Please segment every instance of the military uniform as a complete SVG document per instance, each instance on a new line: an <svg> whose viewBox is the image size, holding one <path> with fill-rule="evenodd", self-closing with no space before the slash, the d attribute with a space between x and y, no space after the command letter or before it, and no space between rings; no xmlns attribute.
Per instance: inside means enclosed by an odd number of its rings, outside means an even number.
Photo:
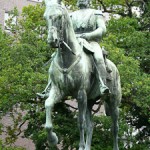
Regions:
<svg viewBox="0 0 150 150"><path fill-rule="evenodd" d="M107 89L109 89L105 86L106 82L106 68L102 50L99 45L99 43L103 35L106 31L105 21L104 20L102 12L99 10L92 9L88 8L85 9L81 9L71 13L70 16L72 21L73 27L78 39L79 39L79 43L82 43L85 48L93 53L94 58L95 62L97 68L100 81L101 81L102 78L102 82L100 82L100 87L104 87ZM85 37L84 35L85 33ZM88 44L89 42L89 46ZM103 93L102 91L101 93ZM107 91L108 93L108 90Z"/></svg>

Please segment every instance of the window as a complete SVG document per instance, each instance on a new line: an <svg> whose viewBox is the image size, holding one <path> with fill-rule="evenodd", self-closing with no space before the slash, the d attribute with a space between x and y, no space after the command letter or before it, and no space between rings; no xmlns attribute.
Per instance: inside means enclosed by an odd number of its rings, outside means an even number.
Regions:
<svg viewBox="0 0 150 150"><path fill-rule="evenodd" d="M4 26L6 31L10 31L11 28L10 27L8 24L12 24L10 25L13 26L17 24L17 17L16 16L12 16L14 15L9 13L10 12L5 12L4 17Z"/></svg>

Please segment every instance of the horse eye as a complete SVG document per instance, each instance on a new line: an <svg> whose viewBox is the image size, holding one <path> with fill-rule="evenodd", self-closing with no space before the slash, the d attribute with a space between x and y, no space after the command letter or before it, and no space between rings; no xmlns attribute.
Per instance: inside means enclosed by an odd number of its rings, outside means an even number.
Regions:
<svg viewBox="0 0 150 150"><path fill-rule="evenodd" d="M59 20L63 17L61 16L62 15L58 16Z"/></svg>
<svg viewBox="0 0 150 150"><path fill-rule="evenodd" d="M49 16L49 19L52 19L52 16Z"/></svg>

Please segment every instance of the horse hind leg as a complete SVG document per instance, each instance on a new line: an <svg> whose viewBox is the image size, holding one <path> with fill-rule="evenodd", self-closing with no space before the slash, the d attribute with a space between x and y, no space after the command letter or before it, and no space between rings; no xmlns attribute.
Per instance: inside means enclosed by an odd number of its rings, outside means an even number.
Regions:
<svg viewBox="0 0 150 150"><path fill-rule="evenodd" d="M118 136L119 124L118 126L119 111L118 104L114 102L117 101L112 95L110 98L110 101L107 102L109 109L109 114L110 112L109 116L110 114L112 121L112 128L113 142L113 150L119 150L118 143Z"/></svg>
<svg viewBox="0 0 150 150"><path fill-rule="evenodd" d="M91 148L92 136L93 132L93 128L92 115L92 108L93 104L92 106L89 102L88 104L86 114L86 145L85 150L90 150Z"/></svg>
<svg viewBox="0 0 150 150"><path fill-rule="evenodd" d="M112 125L113 140L113 150L119 150L118 143L118 135L119 125L118 124L119 110L117 106L112 112L112 113L111 117L113 122Z"/></svg>
<svg viewBox="0 0 150 150"><path fill-rule="evenodd" d="M45 102L46 116L46 122L45 127L47 132L48 140L49 144L56 145L58 142L58 138L56 134L57 133L55 133L51 130L53 130L52 120L51 115L52 117L52 110L55 103L61 99L61 94L57 91L60 91L55 89L57 88L52 87L50 91L49 96L46 100Z"/></svg>
<svg viewBox="0 0 150 150"><path fill-rule="evenodd" d="M85 117L87 106L87 97L86 93L84 89L80 90L79 90L77 99L78 103L79 114L78 119L79 126L80 136L79 150L84 150L85 146L84 132L85 126Z"/></svg>

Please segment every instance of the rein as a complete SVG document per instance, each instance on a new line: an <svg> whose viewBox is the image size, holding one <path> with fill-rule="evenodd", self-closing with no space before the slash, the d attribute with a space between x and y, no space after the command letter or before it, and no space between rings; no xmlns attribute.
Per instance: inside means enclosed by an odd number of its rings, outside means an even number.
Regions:
<svg viewBox="0 0 150 150"><path fill-rule="evenodd" d="M72 64L69 68L61 68L58 63L57 63L55 59L54 59L53 63L61 73L66 74L68 74L73 68L76 64L78 64L81 58L81 55L78 55L77 58Z"/></svg>
<svg viewBox="0 0 150 150"><path fill-rule="evenodd" d="M60 9L62 13L61 26L60 30L59 31L59 35L60 33L59 38L60 36L59 40L58 47L61 51L63 45L74 55L76 55L68 44L65 42L64 37L64 29L67 27L65 26L67 22L66 23L67 18L66 20L65 15L63 11L66 9L64 8L60 5L56 5L56 7ZM80 60L81 59L81 55L78 55L76 60L73 62L69 68L61 68L58 63L57 63L55 59L54 58L53 63L61 73L66 74L68 74L73 68ZM51 6L47 7L49 8L53 7ZM54 5L53 6L54 8Z"/></svg>
<svg viewBox="0 0 150 150"><path fill-rule="evenodd" d="M62 27L60 31L60 35L59 48L61 48L60 45L63 44L64 44L67 49L71 51L69 52L72 52L75 56L75 54L68 44L64 41L64 36L63 38L64 33L65 23L66 18L65 20L65 16L63 12L64 8L60 7L63 15L62 16L62 22L61 23Z"/></svg>

